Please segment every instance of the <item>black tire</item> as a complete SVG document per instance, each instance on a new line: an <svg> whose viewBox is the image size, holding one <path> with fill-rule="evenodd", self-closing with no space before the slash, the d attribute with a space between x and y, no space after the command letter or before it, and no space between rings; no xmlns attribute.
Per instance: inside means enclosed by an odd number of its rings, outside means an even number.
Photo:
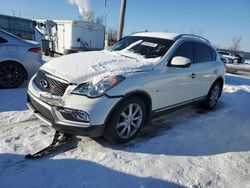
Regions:
<svg viewBox="0 0 250 188"><path fill-rule="evenodd" d="M14 62L6 62L8 61L0 63L0 87L3 88L7 89L16 88L22 85L24 81L25 77L25 72L21 65L18 64Z"/></svg>
<svg viewBox="0 0 250 188"><path fill-rule="evenodd" d="M50 57L54 57L54 52L50 52Z"/></svg>
<svg viewBox="0 0 250 188"><path fill-rule="evenodd" d="M105 138L109 140L113 143L120 144L126 143L130 141L134 138L136 137L139 132L145 121L145 119L146 111L144 102L139 98L135 96L126 99L117 106L113 111L107 123L103 134ZM135 115L132 117L128 117L129 115L125 118L126 117L122 116L128 112L129 113L130 107L132 104L132 110L134 110ZM133 120L133 118L135 119L141 116L141 120ZM129 135L123 135L122 133L125 128L127 130L123 133ZM135 111L139 109L140 110L136 113L137 112ZM130 134L129 132L131 132L131 136Z"/></svg>
<svg viewBox="0 0 250 188"><path fill-rule="evenodd" d="M207 109L213 109L216 105L221 94L222 90L222 84L220 82L216 81L212 86L210 89L208 94L205 100L202 104L203 107Z"/></svg>
<svg viewBox="0 0 250 188"><path fill-rule="evenodd" d="M49 51L45 51L44 55L47 56L49 56Z"/></svg>
<svg viewBox="0 0 250 188"><path fill-rule="evenodd" d="M239 63L239 59L238 58L234 58L232 61L232 63L237 64L235 63Z"/></svg>

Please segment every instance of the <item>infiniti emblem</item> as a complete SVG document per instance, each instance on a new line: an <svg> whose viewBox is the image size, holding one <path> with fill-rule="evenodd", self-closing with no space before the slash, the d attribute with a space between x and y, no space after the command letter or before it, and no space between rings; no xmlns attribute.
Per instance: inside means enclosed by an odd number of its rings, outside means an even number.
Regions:
<svg viewBox="0 0 250 188"><path fill-rule="evenodd" d="M48 81L44 80L41 80L40 83L41 87L45 89L49 87L49 85Z"/></svg>

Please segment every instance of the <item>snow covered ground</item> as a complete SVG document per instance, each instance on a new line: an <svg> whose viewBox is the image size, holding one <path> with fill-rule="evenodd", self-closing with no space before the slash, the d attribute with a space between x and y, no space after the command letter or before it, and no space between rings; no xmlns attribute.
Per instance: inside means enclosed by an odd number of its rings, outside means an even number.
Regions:
<svg viewBox="0 0 250 188"><path fill-rule="evenodd" d="M25 104L26 100L26 88L10 90L0 90L0 188L21 187L92 187L124 187L128 188L137 187L141 188L152 187L191 187L195 188L208 187L250 187L250 78L241 77L228 74L222 98L214 111L209 112L202 110L196 106L192 106L156 119L146 128L142 131L138 138L131 143L121 146L114 146L102 139L94 139L83 137L73 138L71 149L67 151L62 151L41 159L32 161L23 159L25 154L32 153L41 149L46 146L52 141L54 130L37 119L29 112Z"/></svg>

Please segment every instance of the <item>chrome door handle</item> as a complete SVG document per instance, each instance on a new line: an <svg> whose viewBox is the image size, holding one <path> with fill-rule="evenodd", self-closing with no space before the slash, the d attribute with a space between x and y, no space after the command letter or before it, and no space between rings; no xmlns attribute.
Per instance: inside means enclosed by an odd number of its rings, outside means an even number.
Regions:
<svg viewBox="0 0 250 188"><path fill-rule="evenodd" d="M195 78L196 76L195 72L194 74L193 72L191 75L191 78Z"/></svg>

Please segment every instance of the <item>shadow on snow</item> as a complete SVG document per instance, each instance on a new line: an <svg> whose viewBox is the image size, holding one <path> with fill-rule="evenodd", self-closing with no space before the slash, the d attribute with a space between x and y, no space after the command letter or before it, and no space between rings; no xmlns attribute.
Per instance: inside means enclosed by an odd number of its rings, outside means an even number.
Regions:
<svg viewBox="0 0 250 188"><path fill-rule="evenodd" d="M97 188L104 187L135 188L139 187L152 188L180 188L180 185L151 177L140 177L128 173L120 172L90 161L69 159L60 159L56 160L52 159L42 159L33 161L27 160L21 160L25 157L21 155L5 154L1 154L0 157L1 161L0 176L0 187L39 187L86 187ZM125 167L120 166L121 169Z"/></svg>

